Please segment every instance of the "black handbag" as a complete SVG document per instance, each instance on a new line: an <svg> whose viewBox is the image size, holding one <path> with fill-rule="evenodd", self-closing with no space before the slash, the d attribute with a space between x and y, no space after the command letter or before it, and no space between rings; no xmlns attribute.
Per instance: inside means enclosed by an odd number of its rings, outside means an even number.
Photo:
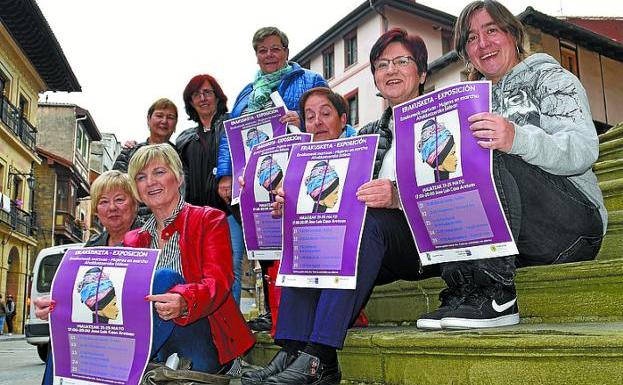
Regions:
<svg viewBox="0 0 623 385"><path fill-rule="evenodd" d="M190 370L190 360L184 358L180 358L180 363L178 369L174 370L161 363L149 363L142 378L140 385L203 385L207 384L216 385L229 385L231 377L225 375L215 374L210 374L202 372Z"/></svg>

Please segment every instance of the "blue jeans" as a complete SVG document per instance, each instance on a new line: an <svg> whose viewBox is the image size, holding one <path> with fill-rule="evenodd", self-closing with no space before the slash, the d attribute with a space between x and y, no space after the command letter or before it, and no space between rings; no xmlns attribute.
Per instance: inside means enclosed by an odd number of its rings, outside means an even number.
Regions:
<svg viewBox="0 0 623 385"><path fill-rule="evenodd" d="M454 285L453 276L470 277L475 270L482 271L494 281L507 285L513 285L516 267L568 263L594 259L599 251L603 235L603 224L597 207L565 176L554 175L527 163L517 156L494 151L493 173L498 195L519 251L519 255L513 256L442 264L442 277L450 285Z"/></svg>
<svg viewBox="0 0 623 385"><path fill-rule="evenodd" d="M192 370L210 373L217 373L223 368L218 359L218 352L213 342L209 321L205 317L185 326L180 326L171 321L162 320L153 308L153 337L151 354L152 358L158 362L164 362L172 354L177 352L179 356L189 358L192 362ZM152 293L159 294L167 292L172 286L185 283L183 277L175 271L168 269L158 269L155 274Z"/></svg>
<svg viewBox="0 0 623 385"><path fill-rule="evenodd" d="M232 214L227 217L230 232L233 260L234 282L232 288L232 294L237 304L240 304L241 290L242 262L243 259L244 245L242 230L241 226Z"/></svg>
<svg viewBox="0 0 623 385"><path fill-rule="evenodd" d="M0 334L3 334L3 330L5 321L5 317L7 316L2 315L4 316L0 316Z"/></svg>
<svg viewBox="0 0 623 385"><path fill-rule="evenodd" d="M318 343L341 349L348 329L357 317L361 309L366 303L375 285L386 284L400 279L409 280L418 280L439 275L437 265L422 268L404 213L396 209L368 209L365 221L359 253L356 288L352 290L336 289L319 289L283 287L279 309L275 339Z"/></svg>

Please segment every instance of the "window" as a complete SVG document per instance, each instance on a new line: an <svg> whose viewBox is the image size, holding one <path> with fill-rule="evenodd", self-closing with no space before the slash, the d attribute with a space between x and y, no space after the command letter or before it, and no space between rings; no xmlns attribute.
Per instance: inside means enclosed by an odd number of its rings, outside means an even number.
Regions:
<svg viewBox="0 0 623 385"><path fill-rule="evenodd" d="M359 125L358 100L358 90L356 90L346 94L345 99L347 100L348 108L348 123L353 127Z"/></svg>
<svg viewBox="0 0 623 385"><path fill-rule="evenodd" d="M0 194L4 193L4 177L5 169L4 165L0 163ZM1 206L0 208L1 210Z"/></svg>
<svg viewBox="0 0 623 385"><path fill-rule="evenodd" d="M572 73L579 78L578 64L577 57L577 48L574 44L561 41L560 47L561 55L561 65L566 69Z"/></svg>
<svg viewBox="0 0 623 385"><path fill-rule="evenodd" d="M443 28L441 32L442 44L442 55L444 55L449 52L453 50L452 39L452 31L444 29Z"/></svg>
<svg viewBox="0 0 623 385"><path fill-rule="evenodd" d="M332 46L323 51L323 75L326 80L330 79L334 77L334 47Z"/></svg>
<svg viewBox="0 0 623 385"><path fill-rule="evenodd" d="M22 117L26 117L28 113L28 108L29 104L27 99L22 95L20 95L19 100L18 108L20 116Z"/></svg>
<svg viewBox="0 0 623 385"><path fill-rule="evenodd" d="M21 177L17 176L18 175L13 175L12 179L13 185L12 184L11 199L15 202L21 199L22 195L22 181Z"/></svg>
<svg viewBox="0 0 623 385"><path fill-rule="evenodd" d="M357 63L357 39L356 30L344 36L344 54L345 68Z"/></svg>
<svg viewBox="0 0 623 385"><path fill-rule="evenodd" d="M8 96L8 90L9 86L8 82L8 78L0 71L0 96L7 94Z"/></svg>
<svg viewBox="0 0 623 385"><path fill-rule="evenodd" d="M89 148L89 140L83 125L82 126L82 122L79 122L77 127L76 136L76 151L81 155L83 160L88 160Z"/></svg>

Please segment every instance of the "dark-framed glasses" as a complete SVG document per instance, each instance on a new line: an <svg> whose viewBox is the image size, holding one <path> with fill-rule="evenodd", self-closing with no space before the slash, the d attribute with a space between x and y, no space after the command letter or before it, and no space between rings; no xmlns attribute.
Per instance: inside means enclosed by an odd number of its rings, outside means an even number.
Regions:
<svg viewBox="0 0 623 385"><path fill-rule="evenodd" d="M191 94L191 97L194 99L198 99L201 97L206 98L206 99L215 95L215 91L209 89L206 89L202 90L196 91Z"/></svg>
<svg viewBox="0 0 623 385"><path fill-rule="evenodd" d="M374 62L374 66L376 70L381 71L387 71L391 62L394 66L398 68L404 68L408 66L412 60L414 63L416 59L411 56L398 56L392 59L380 59Z"/></svg>
<svg viewBox="0 0 623 385"><path fill-rule="evenodd" d="M270 47L270 48L262 46L258 47L257 51L256 51L258 55L265 56L269 54L270 53L276 55L282 53L285 49L285 47L276 45L274 45Z"/></svg>

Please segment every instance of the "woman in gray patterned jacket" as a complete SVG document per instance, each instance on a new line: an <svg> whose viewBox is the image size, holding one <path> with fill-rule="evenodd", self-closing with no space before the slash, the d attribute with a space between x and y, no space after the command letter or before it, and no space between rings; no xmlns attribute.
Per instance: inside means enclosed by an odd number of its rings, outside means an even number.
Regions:
<svg viewBox="0 0 623 385"><path fill-rule="evenodd" d="M447 292L454 293L436 311L425 315L418 321L418 326L428 328L466 328L510 325L520 322L514 283L515 269L520 266L564 263L595 259L608 221L601 192L591 168L598 155L598 140L585 91L578 79L547 54L528 55L524 48L524 30L519 20L507 9L495 0L473 1L465 7L456 22L454 39L455 49L470 71L470 80L483 79L492 81L492 113L478 113L469 118L473 135L481 147L493 150L494 159L493 172L498 194L519 250L519 255L507 257L452 263L442 265L442 276L448 285Z"/></svg>

